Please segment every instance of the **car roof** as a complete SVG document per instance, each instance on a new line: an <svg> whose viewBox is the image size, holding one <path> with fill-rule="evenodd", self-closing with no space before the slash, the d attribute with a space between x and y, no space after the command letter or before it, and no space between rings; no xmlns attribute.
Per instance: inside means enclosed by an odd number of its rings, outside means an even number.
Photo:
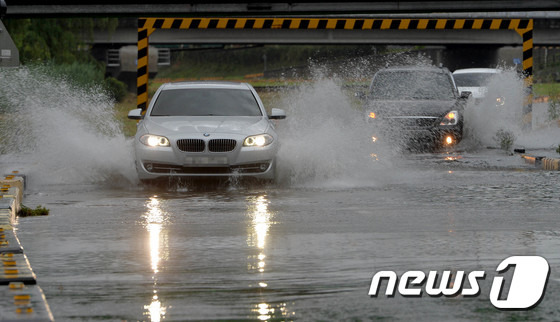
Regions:
<svg viewBox="0 0 560 322"><path fill-rule="evenodd" d="M481 73L501 73L501 70L493 68L469 68L465 69L459 69L454 71L453 74Z"/></svg>
<svg viewBox="0 0 560 322"><path fill-rule="evenodd" d="M201 89L205 88L214 89L230 89L249 90L251 86L247 83L234 82L222 81L183 81L181 82L176 82L166 83L162 85L162 90L183 89Z"/></svg>

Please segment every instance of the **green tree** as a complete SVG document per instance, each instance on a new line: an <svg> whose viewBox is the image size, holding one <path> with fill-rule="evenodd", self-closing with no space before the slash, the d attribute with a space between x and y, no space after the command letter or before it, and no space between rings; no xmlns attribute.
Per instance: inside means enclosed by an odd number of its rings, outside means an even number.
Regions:
<svg viewBox="0 0 560 322"><path fill-rule="evenodd" d="M20 53L20 60L22 64L41 63L43 67L48 69L50 74L62 77L74 85L84 87L100 85L117 101L122 101L126 93L126 85L115 79L104 80L105 69L102 63L96 61L91 54L88 42L92 38L94 29L99 28L114 31L119 23L117 18L70 18L62 19L46 18L37 19L6 19L5 24Z"/></svg>
<svg viewBox="0 0 560 322"><path fill-rule="evenodd" d="M14 41L20 52L20 61L24 64L32 62L40 62L51 61L57 64L71 64L75 62L88 62L92 60L87 42L93 35L94 28L101 28L111 30L115 30L118 23L117 18L105 18L101 19L87 18L35 18L31 19L6 19L4 22Z"/></svg>

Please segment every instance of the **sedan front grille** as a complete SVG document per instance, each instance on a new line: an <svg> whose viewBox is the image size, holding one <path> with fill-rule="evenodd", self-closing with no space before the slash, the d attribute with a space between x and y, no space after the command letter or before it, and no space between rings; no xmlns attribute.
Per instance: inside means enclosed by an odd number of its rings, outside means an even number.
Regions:
<svg viewBox="0 0 560 322"><path fill-rule="evenodd" d="M211 139L208 144L208 148L210 152L229 152L234 150L236 146L236 140L230 139Z"/></svg>
<svg viewBox="0 0 560 322"><path fill-rule="evenodd" d="M181 151L188 152L203 152L205 149L205 144L204 140L200 139L181 139L177 140L177 146Z"/></svg>
<svg viewBox="0 0 560 322"><path fill-rule="evenodd" d="M430 128L436 126L439 118L435 117L392 117L388 119L388 124L395 127L400 128L406 129L425 128Z"/></svg>

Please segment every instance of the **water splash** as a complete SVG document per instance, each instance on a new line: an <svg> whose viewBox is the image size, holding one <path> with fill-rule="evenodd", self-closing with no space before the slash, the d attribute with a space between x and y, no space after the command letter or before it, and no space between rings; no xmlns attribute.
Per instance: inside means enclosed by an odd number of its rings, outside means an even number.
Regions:
<svg viewBox="0 0 560 322"><path fill-rule="evenodd" d="M133 162L132 143L123 135L120 125L114 116L113 103L99 87L79 88L62 78L51 76L46 67L37 66L7 70L3 70L0 79L0 89L1 107L3 111L0 132L2 143L2 163L4 167L11 162L18 162L17 167L34 179L29 182L40 184L46 183L67 184L90 183L105 183L110 184L126 182L133 183L137 180Z"/></svg>
<svg viewBox="0 0 560 322"><path fill-rule="evenodd" d="M526 90L522 79L518 74L511 70L501 69L500 73L493 77L487 86L487 93L478 103L471 99L465 109L465 144L473 148L483 148L500 146L496 139L496 134L500 131L511 133L516 138L520 137L524 132L523 115L523 108ZM496 101L500 98L500 102Z"/></svg>
<svg viewBox="0 0 560 322"><path fill-rule="evenodd" d="M296 89L282 95L281 101L277 106L286 109L288 118L279 124L279 134L281 138L281 146L278 156L278 171L280 183L296 187L335 188L375 187L385 182L394 180L402 170L396 169L393 162L395 157L402 153L401 148L397 143L373 141L372 134L376 132L367 121L363 101L359 101L353 96L357 89L346 85L350 82L363 79L367 84L378 69L387 66L408 65L429 66L432 62L423 55L402 52L388 55L357 58L338 63L340 68L335 73L330 67L310 62L312 77L312 82L300 86Z"/></svg>
<svg viewBox="0 0 560 322"><path fill-rule="evenodd" d="M514 139L513 146L534 149L545 149L559 145L557 137L560 132L557 123L548 121L547 112L548 105L544 103L532 103L532 115L525 115L523 109L526 102L527 89L523 78L513 70L501 68L501 73L496 75L487 86L488 90L483 100L476 104L471 100L465 111L465 131L466 135L464 145L474 149L490 147L499 147L496 137L498 132L503 131L513 135ZM503 105L497 104L497 97L505 100Z"/></svg>
<svg viewBox="0 0 560 322"><path fill-rule="evenodd" d="M376 151L371 138L371 132L364 118L364 112L352 104L350 94L345 91L339 81L335 79L316 76L312 83L302 85L288 95L284 96L281 105L287 110L288 118L280 124L278 129L281 140L281 145L278 156L278 172L281 182L296 186L317 187L338 187L362 185L375 185L375 171L389 166L372 155Z"/></svg>

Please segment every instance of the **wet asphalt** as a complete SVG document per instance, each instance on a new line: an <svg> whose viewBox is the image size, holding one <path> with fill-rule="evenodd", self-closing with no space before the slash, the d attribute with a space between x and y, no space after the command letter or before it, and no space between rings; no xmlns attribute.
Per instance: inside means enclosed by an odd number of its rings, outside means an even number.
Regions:
<svg viewBox="0 0 560 322"><path fill-rule="evenodd" d="M486 320L560 320L560 251L559 172L538 171L522 162L519 157L484 151L475 153L408 155L388 172L381 169L369 182L342 181L268 185L215 183L200 185L126 186L103 183L30 185L23 202L29 206L42 205L51 210L48 217L19 218L17 233L57 321L103 320L107 321L256 320ZM537 307L528 311L500 311L488 299L497 264L512 255L537 255L546 258L551 268L545 295ZM400 295L370 297L368 293L373 275L384 270L394 270L399 276L406 271L484 271L488 274L480 283L480 296L404 297Z"/></svg>

